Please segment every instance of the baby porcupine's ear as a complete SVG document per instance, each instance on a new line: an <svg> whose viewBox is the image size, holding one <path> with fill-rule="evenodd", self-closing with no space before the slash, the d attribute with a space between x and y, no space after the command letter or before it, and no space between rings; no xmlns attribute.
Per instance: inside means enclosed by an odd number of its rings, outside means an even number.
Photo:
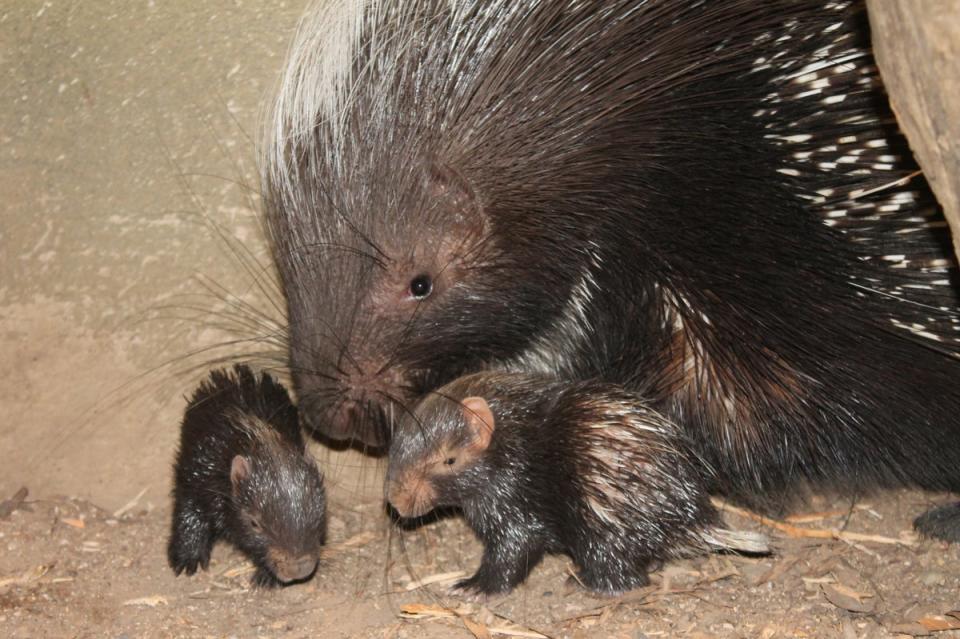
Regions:
<svg viewBox="0 0 960 639"><path fill-rule="evenodd" d="M461 402L463 415L466 425L473 435L473 442L471 446L482 451L488 447L495 427L495 418L486 400L481 397L468 397Z"/></svg>
<svg viewBox="0 0 960 639"><path fill-rule="evenodd" d="M250 462L248 458L241 455L236 455L231 461L230 477L231 483L235 489L239 487L239 485L249 477L251 471Z"/></svg>

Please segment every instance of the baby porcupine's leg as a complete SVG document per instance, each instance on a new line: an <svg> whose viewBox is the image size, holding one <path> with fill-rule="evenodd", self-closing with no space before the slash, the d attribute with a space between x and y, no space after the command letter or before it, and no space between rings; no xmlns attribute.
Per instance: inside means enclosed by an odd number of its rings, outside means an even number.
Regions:
<svg viewBox="0 0 960 639"><path fill-rule="evenodd" d="M210 555L215 539L215 531L203 512L188 499L177 500L173 517L173 527L168 546L168 561L177 576L183 572L192 576L200 568L206 570L209 565Z"/></svg>
<svg viewBox="0 0 960 639"><path fill-rule="evenodd" d="M960 501L950 504L944 505L929 510L914 520L914 527L923 536L951 542L960 542Z"/></svg>
<svg viewBox="0 0 960 639"><path fill-rule="evenodd" d="M599 547L588 561L581 557L576 558L578 569L576 578L583 586L597 594L608 596L618 596L631 590L645 586L650 584L648 573L649 562L625 562L623 557Z"/></svg>
<svg viewBox="0 0 960 639"><path fill-rule="evenodd" d="M455 583L453 590L468 593L490 595L508 592L524 581L534 566L539 563L544 554L544 549L537 540L508 540L501 538L495 541L483 539L485 546L481 565L473 576Z"/></svg>

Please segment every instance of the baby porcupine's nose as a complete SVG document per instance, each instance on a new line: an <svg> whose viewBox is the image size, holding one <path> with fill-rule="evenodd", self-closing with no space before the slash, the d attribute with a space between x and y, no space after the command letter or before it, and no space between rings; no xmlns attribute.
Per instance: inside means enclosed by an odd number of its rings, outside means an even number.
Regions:
<svg viewBox="0 0 960 639"><path fill-rule="evenodd" d="M420 517L434 508L435 493L429 481L422 477L411 477L407 472L399 477L388 481L387 496L389 502L401 517L406 518Z"/></svg>
<svg viewBox="0 0 960 639"><path fill-rule="evenodd" d="M413 508L413 496L409 490L399 482L395 480L389 480L387 487L387 499L391 506L396 510L398 515L405 518L411 516L410 513Z"/></svg>
<svg viewBox="0 0 960 639"><path fill-rule="evenodd" d="M291 582L305 579L311 575L317 569L318 561L316 557L308 554L295 557L279 557L275 564L276 572L276 577L283 582Z"/></svg>

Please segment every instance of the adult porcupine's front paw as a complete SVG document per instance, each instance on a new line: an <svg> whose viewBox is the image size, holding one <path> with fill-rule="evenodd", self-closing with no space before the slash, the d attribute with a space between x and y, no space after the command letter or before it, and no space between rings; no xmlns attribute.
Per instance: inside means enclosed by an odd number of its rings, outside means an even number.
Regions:
<svg viewBox="0 0 960 639"><path fill-rule="evenodd" d="M960 501L934 508L921 515L914 520L914 528L925 537L934 538L950 542L960 542Z"/></svg>

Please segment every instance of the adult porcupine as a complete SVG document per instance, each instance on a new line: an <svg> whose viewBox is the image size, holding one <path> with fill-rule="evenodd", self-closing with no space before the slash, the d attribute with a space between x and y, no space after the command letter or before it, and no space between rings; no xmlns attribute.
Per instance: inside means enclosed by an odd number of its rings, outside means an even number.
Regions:
<svg viewBox="0 0 960 639"><path fill-rule="evenodd" d="M319 433L381 445L388 439L393 416L429 390L467 372L493 367L620 384L644 396L689 433L703 459L724 473L712 489L754 503L762 494L770 507L804 482L856 492L890 485L960 490L960 432L955 295L946 229L921 179L904 180L914 168L889 112L870 53L864 10L859 2L716 0L406 0L327 2L304 21L294 44L265 147L263 176L267 213L289 311L291 368L303 416ZM960 506L940 510L927 532L959 537Z"/></svg>

